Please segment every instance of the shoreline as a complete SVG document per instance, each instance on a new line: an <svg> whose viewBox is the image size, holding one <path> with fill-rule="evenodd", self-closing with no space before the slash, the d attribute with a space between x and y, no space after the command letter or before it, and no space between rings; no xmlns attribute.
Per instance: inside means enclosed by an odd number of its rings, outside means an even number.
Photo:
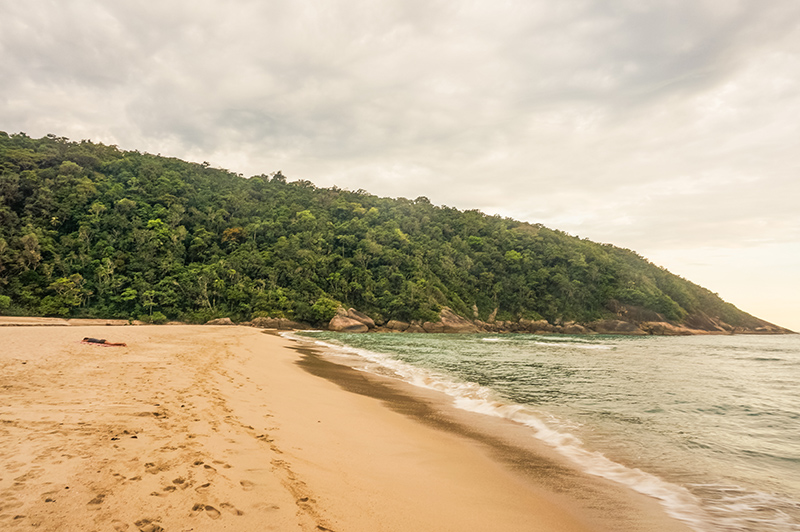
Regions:
<svg viewBox="0 0 800 532"><path fill-rule="evenodd" d="M468 329L457 331L426 331L421 326L402 330L389 328L385 326L370 328L364 333L373 334L400 334L404 333L419 334L520 334L586 336L618 335L627 336L733 336L740 335L751 336L792 335L800 333L784 328L765 330L737 329L733 331L693 329L682 327L676 327L666 323L656 322L648 322L642 326L647 330L637 328L634 332L618 325L614 325L618 330L608 330L603 332L587 329L579 324L584 330L573 329L559 330L560 326L553 326L548 329L520 329L506 328L501 330L488 328ZM137 320L131 321L119 319L85 318L65 318L5 316L0 316L0 327L66 327L103 325L108 326L135 326L150 325ZM238 326L251 327L262 330L272 330L285 332L315 330L310 326L303 328L294 326L290 327L262 326L253 324L249 322L235 323L231 321L227 323L207 323L202 325L217 326ZM191 324L180 322L169 322L158 326L198 326L202 324ZM362 332L331 329L324 329L333 332ZM628 321L619 323L631 325Z"/></svg>
<svg viewBox="0 0 800 532"><path fill-rule="evenodd" d="M0 333L5 348L0 355L0 384L5 398L0 414L0 529L87 530L112 528L118 531L229 530L529 530L570 532L624 530L686 531L688 527L664 514L658 502L619 485L575 471L510 423L450 408L440 397L331 363L294 341L248 327L175 326L4 328ZM81 337L104 335L128 347L105 347L80 344Z"/></svg>
<svg viewBox="0 0 800 532"><path fill-rule="evenodd" d="M657 499L637 492L623 484L584 472L552 447L534 437L528 427L510 420L460 409L454 405L451 397L441 392L416 386L405 381L358 370L328 358L321 348L300 342L299 346L292 347L304 356L297 363L308 372L331 381L347 392L363 395L380 401L386 407L405 416L435 429L453 434L474 446L560 507L569 508L572 513L591 525L591 530L636 531L692 530L687 524L669 515Z"/></svg>

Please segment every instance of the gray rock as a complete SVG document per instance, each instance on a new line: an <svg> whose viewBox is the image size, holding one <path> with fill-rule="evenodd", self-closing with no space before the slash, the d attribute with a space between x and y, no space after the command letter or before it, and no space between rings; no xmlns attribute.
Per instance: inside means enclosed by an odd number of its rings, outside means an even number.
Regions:
<svg viewBox="0 0 800 532"><path fill-rule="evenodd" d="M587 326L598 333L605 334L639 335L644 335L648 334L632 323L619 320L600 320L587 324Z"/></svg>
<svg viewBox="0 0 800 532"><path fill-rule="evenodd" d="M590 334L592 331L581 325L573 322L563 325L561 332L564 334L570 334L577 335Z"/></svg>
<svg viewBox="0 0 800 532"><path fill-rule="evenodd" d="M402 332L407 330L410 326L409 323L404 322L397 320L391 320L384 326L389 330Z"/></svg>
<svg viewBox="0 0 800 532"><path fill-rule="evenodd" d="M360 312L353 308L349 308L346 312L346 317L360 322L366 326L370 329L374 329L376 326L374 320L365 314Z"/></svg>
<svg viewBox="0 0 800 532"><path fill-rule="evenodd" d="M361 322L338 314L332 318L328 326L329 330L338 332L357 333L364 333L368 331L368 327Z"/></svg>
<svg viewBox="0 0 800 532"><path fill-rule="evenodd" d="M444 333L444 324L441 322L425 322L421 325L424 331L430 333Z"/></svg>
<svg viewBox="0 0 800 532"><path fill-rule="evenodd" d="M517 324L517 330L521 332L533 333L556 332L556 327L552 325L546 320L531 320L522 318Z"/></svg>
<svg viewBox="0 0 800 532"><path fill-rule="evenodd" d="M440 313L442 332L449 333L474 333L479 332L478 327L472 322L456 314L449 307L443 307Z"/></svg>

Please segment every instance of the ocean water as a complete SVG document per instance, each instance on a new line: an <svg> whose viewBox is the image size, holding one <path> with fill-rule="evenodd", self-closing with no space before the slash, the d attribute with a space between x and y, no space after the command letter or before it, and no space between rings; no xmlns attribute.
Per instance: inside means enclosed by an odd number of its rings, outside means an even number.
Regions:
<svg viewBox="0 0 800 532"><path fill-rule="evenodd" d="M419 386L439 390L451 396L457 407L489 415L504 417L530 427L531 436L547 442L584 471L620 482L658 499L668 513L700 532L741 531L800 531L800 336L724 336L656 337L502 335L353 334L316 332L304 334L340 361L361 370L395 377Z"/></svg>

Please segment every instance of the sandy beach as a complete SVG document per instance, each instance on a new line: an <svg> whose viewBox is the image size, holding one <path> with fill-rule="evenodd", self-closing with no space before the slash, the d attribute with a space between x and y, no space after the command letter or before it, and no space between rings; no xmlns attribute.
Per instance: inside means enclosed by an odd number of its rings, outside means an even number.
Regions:
<svg viewBox="0 0 800 532"><path fill-rule="evenodd" d="M613 483L579 473L513 423L455 410L445 398L387 379L367 375L328 361L306 345L246 327L180 326L108 327L70 324L64 327L2 327L0 337L0 529L78 531L194 531L329 530L338 531L627 531L684 531L689 529L664 514L657 502ZM124 347L107 347L80 343L85 335L128 344Z"/></svg>

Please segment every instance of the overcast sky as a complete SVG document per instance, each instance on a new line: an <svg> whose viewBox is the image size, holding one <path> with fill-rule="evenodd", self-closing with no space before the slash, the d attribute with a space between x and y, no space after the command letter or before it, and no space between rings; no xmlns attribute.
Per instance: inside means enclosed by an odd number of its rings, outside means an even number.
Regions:
<svg viewBox="0 0 800 532"><path fill-rule="evenodd" d="M800 3L795 0L652 0L469 1L465 0L190 1L0 0L0 130L40 137L48 133L209 163L247 176L281 170L288 178L396 197L426 196L434 203L504 215L635 250L652 261L710 289L752 314L800 331Z"/></svg>

